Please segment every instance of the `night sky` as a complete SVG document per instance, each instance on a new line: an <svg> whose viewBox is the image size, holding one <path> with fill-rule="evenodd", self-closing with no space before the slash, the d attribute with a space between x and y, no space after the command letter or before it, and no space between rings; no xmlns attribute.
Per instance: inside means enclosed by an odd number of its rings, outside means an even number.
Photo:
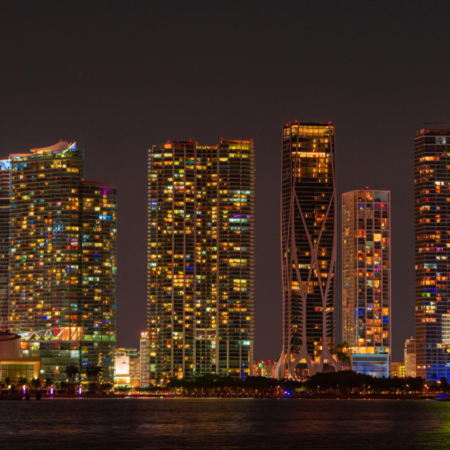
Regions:
<svg viewBox="0 0 450 450"><path fill-rule="evenodd" d="M342 192L366 186L392 190L392 277L394 361L402 358L404 340L414 334L414 176L413 137L424 122L450 122L450 1L245 1L135 1L131 0L49 1L0 1L0 157L69 139L85 150L85 179L110 181L118 186L118 270L117 317L119 346L138 346L139 333L146 327L146 282L147 148L169 140L194 139L203 144L217 144L222 136L229 139L255 139L257 175L256 204L256 359L274 359L281 352L280 179L282 125L290 120L335 122L339 212ZM341 267L338 255L337 281L337 342L341 340Z"/></svg>

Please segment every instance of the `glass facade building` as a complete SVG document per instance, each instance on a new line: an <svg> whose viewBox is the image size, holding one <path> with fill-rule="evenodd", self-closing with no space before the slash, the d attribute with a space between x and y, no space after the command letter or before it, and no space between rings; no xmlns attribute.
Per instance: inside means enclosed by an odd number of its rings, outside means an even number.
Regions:
<svg viewBox="0 0 450 450"><path fill-rule="evenodd" d="M10 204L11 170L11 163L9 159L4 160L0 160L0 332L6 332L8 325L9 273L10 243Z"/></svg>
<svg viewBox="0 0 450 450"><path fill-rule="evenodd" d="M72 364L79 367L81 375L85 376L84 367L88 364L100 364L103 368L102 378L106 381L113 381L116 331L115 324L116 279L116 188L108 183L85 181L83 177L83 151L76 148L75 144L61 142L53 146L34 150L29 153L11 155L11 186L8 327L22 336L23 355L42 357L41 378L49 377L57 381L66 380L65 367ZM6 222L2 222L2 229L6 226Z"/></svg>
<svg viewBox="0 0 450 450"><path fill-rule="evenodd" d="M450 381L450 269L450 169L450 129L423 129L417 132L415 139L415 296L416 318L416 353L417 375L431 381L445 377Z"/></svg>
<svg viewBox="0 0 450 450"><path fill-rule="evenodd" d="M386 353L382 354L357 354L355 353L351 355L352 370L365 375L369 375L376 378L389 378L390 374L389 365L389 354Z"/></svg>
<svg viewBox="0 0 450 450"><path fill-rule="evenodd" d="M255 167L253 141L221 140L220 145L202 146L195 142L172 142L149 149L148 264L148 319L150 354L149 369L151 383L158 383L171 377L190 378L195 372L201 374L210 373L237 378L250 374L253 360L254 318L254 199Z"/></svg>
<svg viewBox="0 0 450 450"><path fill-rule="evenodd" d="M367 188L344 193L342 197L342 267L343 335L343 339L348 345L350 352L358 354L391 354L391 223L390 205L391 195L389 191L371 190Z"/></svg>
<svg viewBox="0 0 450 450"><path fill-rule="evenodd" d="M276 368L276 377L281 378L299 378L298 367L304 367L305 377L324 370L324 366L340 370L340 365L333 353L335 332L335 310L336 230L335 139L335 128L333 124L292 122L283 127L281 218L281 246L283 293L283 349Z"/></svg>

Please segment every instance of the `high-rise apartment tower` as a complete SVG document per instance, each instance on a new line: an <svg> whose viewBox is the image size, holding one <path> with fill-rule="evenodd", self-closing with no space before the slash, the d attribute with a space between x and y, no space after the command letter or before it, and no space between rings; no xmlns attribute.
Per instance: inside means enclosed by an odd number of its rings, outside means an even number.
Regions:
<svg viewBox="0 0 450 450"><path fill-rule="evenodd" d="M322 371L326 364L340 370L340 365L333 353L335 330L335 310L336 225L335 144L334 134L335 130L333 123L304 123L292 122L283 127L281 218L281 243L283 298L283 349L276 368L277 378L300 378Z"/></svg>
<svg viewBox="0 0 450 450"><path fill-rule="evenodd" d="M251 373L253 358L254 320L254 196L255 170L253 141L222 140L219 145L203 146L195 142L172 142L149 149L148 212L148 320L150 347L150 381L157 384L171 377L189 378L197 374L213 373L240 378Z"/></svg>
<svg viewBox="0 0 450 450"><path fill-rule="evenodd" d="M8 326L9 302L9 271L10 249L10 211L11 213L10 202L11 174L11 163L9 159L4 160L0 160L0 332L7 330Z"/></svg>
<svg viewBox="0 0 450 450"><path fill-rule="evenodd" d="M365 373L375 376L389 377L389 366L391 350L391 259L390 206L391 195L389 191L373 190L367 188L344 193L342 197L342 265L343 283L342 287L343 317L343 339L351 353L359 355L354 361L358 360L357 368Z"/></svg>
<svg viewBox="0 0 450 450"><path fill-rule="evenodd" d="M53 146L32 150L28 153L11 155L9 161L11 182L9 287L7 327L21 335L24 355L42 357L41 376L60 381L66 380L65 366L76 365L84 378L86 364L100 364L103 368L102 376L105 381L113 381L116 331L115 326L116 274L116 188L105 182L85 181L83 177L83 151L77 149L75 144L61 142ZM7 215L2 208L1 237L7 228Z"/></svg>
<svg viewBox="0 0 450 450"><path fill-rule="evenodd" d="M415 295L416 317L416 351L417 375L431 381L446 377L450 382L450 182L450 128L445 129L423 129L417 132L415 139Z"/></svg>

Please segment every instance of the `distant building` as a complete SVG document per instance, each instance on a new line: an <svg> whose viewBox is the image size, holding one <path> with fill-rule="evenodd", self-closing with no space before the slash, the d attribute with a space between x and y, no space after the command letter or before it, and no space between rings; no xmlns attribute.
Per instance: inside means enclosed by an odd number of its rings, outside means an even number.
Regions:
<svg viewBox="0 0 450 450"><path fill-rule="evenodd" d="M115 384L120 385L130 385L130 357L125 353L125 349L121 348L116 349L115 366Z"/></svg>
<svg viewBox="0 0 450 450"><path fill-rule="evenodd" d="M273 370L274 364L269 360L265 361L255 362L253 368L253 376L266 377L271 378Z"/></svg>
<svg viewBox="0 0 450 450"><path fill-rule="evenodd" d="M391 211L391 195L388 191L365 188L344 193L342 197L342 219L343 321L343 339L348 345L348 349L351 353L361 355L353 366L355 370L359 367L374 369L374 358L366 358L366 364L361 365L364 355L378 354L386 356L375 359L389 362L391 353ZM386 376L385 370L382 376Z"/></svg>
<svg viewBox="0 0 450 450"><path fill-rule="evenodd" d="M277 378L302 378L326 370L340 370L341 366L334 353L335 325L335 279L337 243L335 161L335 126L331 123L304 123L292 122L283 126L282 173L281 223L281 244L283 295L283 348L275 370Z"/></svg>
<svg viewBox="0 0 450 450"><path fill-rule="evenodd" d="M128 385L130 386L139 385L140 381L140 362L139 353L136 348L119 348L116 350L115 373L115 384L120 385Z"/></svg>
<svg viewBox="0 0 450 450"><path fill-rule="evenodd" d="M449 235L450 229L448 211L449 210L450 128L444 129L423 129L417 132L415 139L415 290L416 312L416 349L417 375L429 381L434 381L444 377L450 382L450 284L448 278L449 273L450 245Z"/></svg>
<svg viewBox="0 0 450 450"><path fill-rule="evenodd" d="M398 378L404 378L405 376L405 366L404 362L391 362L390 369L390 377L393 378L397 377Z"/></svg>
<svg viewBox="0 0 450 450"><path fill-rule="evenodd" d="M417 377L416 349L416 340L412 337L406 340L405 345L404 353L405 369L405 377Z"/></svg>
<svg viewBox="0 0 450 450"><path fill-rule="evenodd" d="M135 386L140 386L140 378L141 380L140 371L140 356L139 354L134 358L130 358L130 385Z"/></svg>
<svg viewBox="0 0 450 450"><path fill-rule="evenodd" d="M253 141L222 140L217 145L205 146L192 141L172 142L149 149L148 161L148 323L150 343L150 382L160 384L172 377L190 378L195 374L214 373L239 379L251 374L253 358L254 322L254 279L255 223L254 210L255 188L255 166Z"/></svg>
<svg viewBox="0 0 450 450"><path fill-rule="evenodd" d="M148 332L142 332L140 339L140 387L148 387L151 385L150 378L150 341Z"/></svg>
<svg viewBox="0 0 450 450"><path fill-rule="evenodd" d="M22 337L23 354L28 357L42 357L41 378L49 377L57 381L66 381L65 366L76 365L84 377L86 364L100 364L103 368L102 381L113 381L116 331L115 311L116 291L116 188L108 183L84 180L84 151L77 149L76 144L62 141L52 146L34 149L27 153L10 155L9 159L0 162L0 255L5 255L9 244L9 296L6 291L6 266L8 258L0 260L0 323ZM8 179L10 200L8 211ZM9 229L9 242L5 239ZM5 297L9 298L5 309Z"/></svg>

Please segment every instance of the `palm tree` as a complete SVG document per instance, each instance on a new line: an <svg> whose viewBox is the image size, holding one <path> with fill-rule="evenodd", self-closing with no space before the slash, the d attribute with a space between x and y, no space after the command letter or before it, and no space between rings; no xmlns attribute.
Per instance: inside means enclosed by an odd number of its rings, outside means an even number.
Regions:
<svg viewBox="0 0 450 450"><path fill-rule="evenodd" d="M85 369L87 377L90 379L94 379L95 382L97 382L100 374L103 370L102 366L95 364L88 364Z"/></svg>
<svg viewBox="0 0 450 450"><path fill-rule="evenodd" d="M88 364L85 369L87 378L92 380L94 380L89 383L89 390L91 393L95 393L97 387L99 375L103 370L102 366L101 366L97 364Z"/></svg>
<svg viewBox="0 0 450 450"><path fill-rule="evenodd" d="M68 379L69 377L70 392L73 393L74 389L75 379L75 375L80 373L80 371L77 366L75 366L72 364L71 364L67 366L65 371L67 376Z"/></svg>
<svg viewBox="0 0 450 450"><path fill-rule="evenodd" d="M74 382L75 376L77 374L79 374L79 370L77 366L73 365L70 365L66 366L65 372L71 384L75 383Z"/></svg>
<svg viewBox="0 0 450 450"><path fill-rule="evenodd" d="M54 380L52 378L48 377L47 377L44 382L45 387L50 387L54 384Z"/></svg>

